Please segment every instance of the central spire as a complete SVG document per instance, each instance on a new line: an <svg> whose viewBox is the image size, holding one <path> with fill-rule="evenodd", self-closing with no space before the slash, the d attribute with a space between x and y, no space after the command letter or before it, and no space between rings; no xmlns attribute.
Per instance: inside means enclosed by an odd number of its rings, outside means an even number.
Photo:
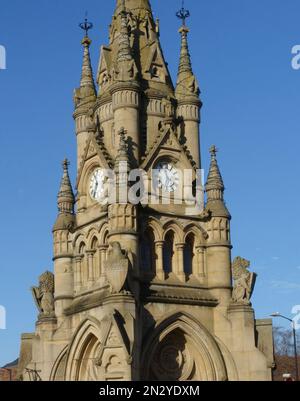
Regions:
<svg viewBox="0 0 300 401"><path fill-rule="evenodd" d="M102 47L101 54L97 76L97 81L100 88L99 93L99 97L104 99L110 95L111 86L120 81L124 82L136 81L142 89L147 89L149 93L155 93L155 95L174 97L174 89L168 68L164 58L159 39L159 21L154 19L150 3L148 0L117 0L115 10L110 27L109 45Z"/></svg>
<svg viewBox="0 0 300 401"><path fill-rule="evenodd" d="M129 9L136 9L138 8L151 10L151 8L150 4L148 0L127 0L126 3L126 7ZM117 7L116 5L117 10L116 11L118 12L120 7L122 10L123 4L123 0L117 0Z"/></svg>
<svg viewBox="0 0 300 401"><path fill-rule="evenodd" d="M128 18L125 4L125 0L121 0L121 9L120 13L121 19L121 27L119 39L119 48L118 52L117 61L118 63L124 61L132 60L132 57L130 43L128 27Z"/></svg>

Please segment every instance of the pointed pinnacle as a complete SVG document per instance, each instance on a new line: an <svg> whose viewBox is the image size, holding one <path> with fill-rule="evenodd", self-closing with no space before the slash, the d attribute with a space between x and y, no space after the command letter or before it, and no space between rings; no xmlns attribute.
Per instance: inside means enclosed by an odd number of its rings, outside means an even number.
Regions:
<svg viewBox="0 0 300 401"><path fill-rule="evenodd" d="M192 75L193 73L192 68L191 57L189 52L188 41L187 37L189 30L186 26L182 26L179 31L181 35L181 42L180 61L178 75L178 76L182 73L188 72Z"/></svg>
<svg viewBox="0 0 300 401"><path fill-rule="evenodd" d="M84 51L82 69L81 79L80 86L82 88L89 87L94 95L96 96L96 92L91 63L90 53L89 49L91 42L91 40L87 37L86 37L82 40L82 44L84 47Z"/></svg>
<svg viewBox="0 0 300 401"><path fill-rule="evenodd" d="M119 40L119 47L117 59L117 62L132 60L132 55L129 36L128 25L128 20L127 13L125 5L125 0L123 0L122 3L122 8L120 13L121 17L121 26Z"/></svg>
<svg viewBox="0 0 300 401"><path fill-rule="evenodd" d="M62 164L63 170L63 176L61 182L60 188L57 201L58 201L58 208L60 213L68 213L73 214L74 210L75 199L70 179L68 169L69 164L70 166L69 160L65 159Z"/></svg>
<svg viewBox="0 0 300 401"><path fill-rule="evenodd" d="M209 199L214 199L214 200L218 199L223 200L223 194L225 189L223 181L217 161L216 156L217 152L217 148L214 144L210 149L211 157L211 162L208 176L206 186L206 190Z"/></svg>

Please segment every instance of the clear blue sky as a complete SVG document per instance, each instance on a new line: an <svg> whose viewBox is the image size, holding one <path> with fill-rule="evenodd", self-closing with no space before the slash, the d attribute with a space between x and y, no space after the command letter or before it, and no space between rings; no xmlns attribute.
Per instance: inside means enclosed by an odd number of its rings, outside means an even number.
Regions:
<svg viewBox="0 0 300 401"><path fill-rule="evenodd" d="M300 72L291 68L291 48L300 43L300 4L298 0L185 0L192 15L188 23L191 29L190 46L194 69L200 82L204 106L202 112L202 154L205 167L208 166L208 147L214 143L220 148L219 160L226 186L226 200L233 217L232 228L233 256L240 255L252 261L252 269L259 274L253 301L258 319L277 309L289 315L293 306L300 304L299 165L299 148ZM0 43L7 48L7 71L0 71L0 175L1 189L0 206L1 214L0 305L7 307L7 331L0 330L0 365L18 357L20 333L34 331L36 311L29 289L46 268L52 268L52 240L51 229L56 216L56 197L61 175L61 160L67 155L73 163L72 174L74 183L76 152L74 129L72 117L72 94L79 81L82 55L80 42L82 34L77 27L87 9L95 27L91 34L93 40L92 53L94 69L97 65L100 45L108 41L108 27L115 4L115 0L26 0L1 0ZM176 74L179 49L178 21L174 14L181 4L180 0L152 0L153 11L161 21L161 40L173 78Z"/></svg>

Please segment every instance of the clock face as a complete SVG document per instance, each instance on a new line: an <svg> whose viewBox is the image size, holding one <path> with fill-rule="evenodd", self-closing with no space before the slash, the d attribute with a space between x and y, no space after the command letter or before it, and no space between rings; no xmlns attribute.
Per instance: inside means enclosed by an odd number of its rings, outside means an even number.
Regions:
<svg viewBox="0 0 300 401"><path fill-rule="evenodd" d="M175 191L178 187L179 183L179 175L177 170L172 163L166 162L160 162L156 167L156 173L155 182L156 186L166 192L170 193Z"/></svg>
<svg viewBox="0 0 300 401"><path fill-rule="evenodd" d="M92 199L99 202L103 200L105 197L105 186L104 186L106 179L106 177L102 169L98 168L98 169L94 170L92 174L90 179L90 183L89 192Z"/></svg>

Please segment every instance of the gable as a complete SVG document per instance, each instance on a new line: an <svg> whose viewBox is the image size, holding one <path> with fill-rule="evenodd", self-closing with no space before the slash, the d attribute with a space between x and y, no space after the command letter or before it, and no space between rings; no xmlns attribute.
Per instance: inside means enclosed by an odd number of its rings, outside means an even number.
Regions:
<svg viewBox="0 0 300 401"><path fill-rule="evenodd" d="M165 157L171 157L175 159L181 159L183 165L187 168L194 168L194 163L191 156L189 155L187 151L180 143L175 132L172 127L168 127L159 135L157 137L155 141L146 158L140 167L147 171L160 156Z"/></svg>
<svg viewBox="0 0 300 401"><path fill-rule="evenodd" d="M86 145L80 164L78 171L77 181L76 188L78 189L86 164L92 159L94 158L98 159L99 164L101 168L108 169L110 168L109 162L106 157L104 155L103 149L101 149L100 145L96 140L94 135L91 135L91 136L87 141Z"/></svg>

